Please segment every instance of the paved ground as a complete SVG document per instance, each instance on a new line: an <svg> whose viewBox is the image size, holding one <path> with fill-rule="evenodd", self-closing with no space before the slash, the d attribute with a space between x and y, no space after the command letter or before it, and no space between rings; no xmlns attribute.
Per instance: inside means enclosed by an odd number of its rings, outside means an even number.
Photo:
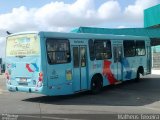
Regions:
<svg viewBox="0 0 160 120"><path fill-rule="evenodd" d="M90 118L91 119L96 117L97 115L94 117L95 114L121 114L125 113L125 114L129 113L131 114L160 113L160 75L150 75L144 77L139 83L135 83L131 81L118 85L114 86L106 87L101 94L95 95L91 95L87 92L82 93L73 95L49 97L41 95L28 93L10 92L6 91L5 86L5 81L3 76L0 76L0 114L5 114L7 113L16 115L17 114L24 114L23 119L31 118L38 119L39 117L47 119L69 119L73 118L73 119L77 118L86 119ZM106 119L106 116L101 115L101 117ZM53 116L48 114L60 114ZM106 115L111 119L113 116ZM88 115L78 115L80 114L90 114ZM44 114L41 117L40 114ZM37 115L36 117L32 114ZM68 114L68 118L67 115L65 115Z"/></svg>

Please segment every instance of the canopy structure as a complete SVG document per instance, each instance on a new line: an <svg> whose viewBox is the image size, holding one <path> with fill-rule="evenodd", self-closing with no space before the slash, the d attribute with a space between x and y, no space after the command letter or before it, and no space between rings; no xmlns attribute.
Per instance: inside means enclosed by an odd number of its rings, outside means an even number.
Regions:
<svg viewBox="0 0 160 120"><path fill-rule="evenodd" d="M152 46L159 45L160 45L160 28L126 28L118 29L114 28L116 29L106 28L101 28L85 27L80 27L78 28L77 28L71 31L71 32L82 33L88 33L103 34L108 34L123 35L128 35L143 36L147 36L151 38L152 42Z"/></svg>
<svg viewBox="0 0 160 120"><path fill-rule="evenodd" d="M144 27L149 28L147 27L160 28L160 4L157 5L144 10Z"/></svg>

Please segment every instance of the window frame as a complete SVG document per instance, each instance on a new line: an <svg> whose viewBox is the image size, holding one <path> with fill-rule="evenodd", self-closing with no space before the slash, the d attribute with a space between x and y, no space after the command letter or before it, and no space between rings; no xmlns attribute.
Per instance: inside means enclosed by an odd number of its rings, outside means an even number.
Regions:
<svg viewBox="0 0 160 120"><path fill-rule="evenodd" d="M53 65L60 64L64 64L72 62L71 61L71 56L70 43L69 39L63 38L55 38L50 37L46 38L46 51L48 64ZM63 42L61 41L68 43L68 52L67 50L63 51L48 51L48 50L47 46L49 41L54 42L58 42L56 41L61 42L59 41ZM49 52L54 53L59 52L63 52L67 54L68 55L70 56L67 58L66 57L66 62L57 62L57 59L56 62L50 62L52 61L48 59L50 59L48 54Z"/></svg>
<svg viewBox="0 0 160 120"><path fill-rule="evenodd" d="M96 59L95 56L95 47L94 40L93 39L89 39L88 41L88 45L89 51L90 60L93 61ZM92 44L91 46L91 42L92 40Z"/></svg>
<svg viewBox="0 0 160 120"><path fill-rule="evenodd" d="M124 53L123 51L124 57L135 57L136 55L136 45L135 40L123 40L123 49ZM125 42L133 42L134 44L133 48L134 46L134 51L133 49L134 53L135 54L132 54L128 55L130 54L126 55L126 52L125 52L128 47L129 49L129 44L127 43L128 46L126 47L125 43L126 44ZM130 47L130 49L131 49L131 48Z"/></svg>
<svg viewBox="0 0 160 120"><path fill-rule="evenodd" d="M95 39L94 42L94 47L95 59L97 60L101 60L112 59L112 49L111 40L107 39L106 40L104 39ZM110 48L109 47L110 56L106 58L105 58L103 54L103 57L101 59L97 59L96 54L97 54L97 50L96 43L102 43L100 44L104 43L105 41L107 43L106 46L109 42ZM104 50L105 52L105 47L101 48L103 49L103 53L107 54L108 55L107 49L105 53ZM106 49L108 47L107 45Z"/></svg>
<svg viewBox="0 0 160 120"><path fill-rule="evenodd" d="M143 40L136 40L136 44L135 42L136 48L136 56L145 56L146 54L146 48L145 41ZM137 52L137 42L143 42L144 44L144 49L145 53L142 55L138 55Z"/></svg>

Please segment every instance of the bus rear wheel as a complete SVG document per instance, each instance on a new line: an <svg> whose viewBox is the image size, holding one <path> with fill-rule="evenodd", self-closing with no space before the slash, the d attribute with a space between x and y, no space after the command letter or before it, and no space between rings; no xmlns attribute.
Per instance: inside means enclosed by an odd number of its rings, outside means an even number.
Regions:
<svg viewBox="0 0 160 120"><path fill-rule="evenodd" d="M91 84L91 93L93 94L97 94L101 92L103 85L102 78L98 76L94 76L92 79Z"/></svg>
<svg viewBox="0 0 160 120"><path fill-rule="evenodd" d="M137 76L136 74L135 82L139 82L140 80L141 75L144 75L144 70L142 66L140 66L137 71Z"/></svg>

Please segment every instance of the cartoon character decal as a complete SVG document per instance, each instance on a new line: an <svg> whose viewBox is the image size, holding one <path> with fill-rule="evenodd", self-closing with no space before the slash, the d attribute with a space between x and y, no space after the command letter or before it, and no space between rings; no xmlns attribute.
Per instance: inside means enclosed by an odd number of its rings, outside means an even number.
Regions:
<svg viewBox="0 0 160 120"><path fill-rule="evenodd" d="M126 58L123 58L121 61L121 63L124 69L126 69L126 74L125 78L127 79L131 79L132 71L128 61Z"/></svg>
<svg viewBox="0 0 160 120"><path fill-rule="evenodd" d="M117 83L117 81L112 73L110 68L111 62L107 60L104 60L104 61L103 65L104 63L103 68L103 74L106 78L107 79L108 79L110 84L114 84L116 81Z"/></svg>
<svg viewBox="0 0 160 120"><path fill-rule="evenodd" d="M114 76L114 75L111 70L111 67L110 67L112 63L111 61L105 60L104 59L103 65L103 69L102 73L105 78L106 76L106 79L110 82L108 83L113 84L117 82L118 81ZM125 58L123 58L120 63L121 63L122 66L125 70L126 68L126 73L125 78L127 79L131 79L132 71L129 63L127 59Z"/></svg>

